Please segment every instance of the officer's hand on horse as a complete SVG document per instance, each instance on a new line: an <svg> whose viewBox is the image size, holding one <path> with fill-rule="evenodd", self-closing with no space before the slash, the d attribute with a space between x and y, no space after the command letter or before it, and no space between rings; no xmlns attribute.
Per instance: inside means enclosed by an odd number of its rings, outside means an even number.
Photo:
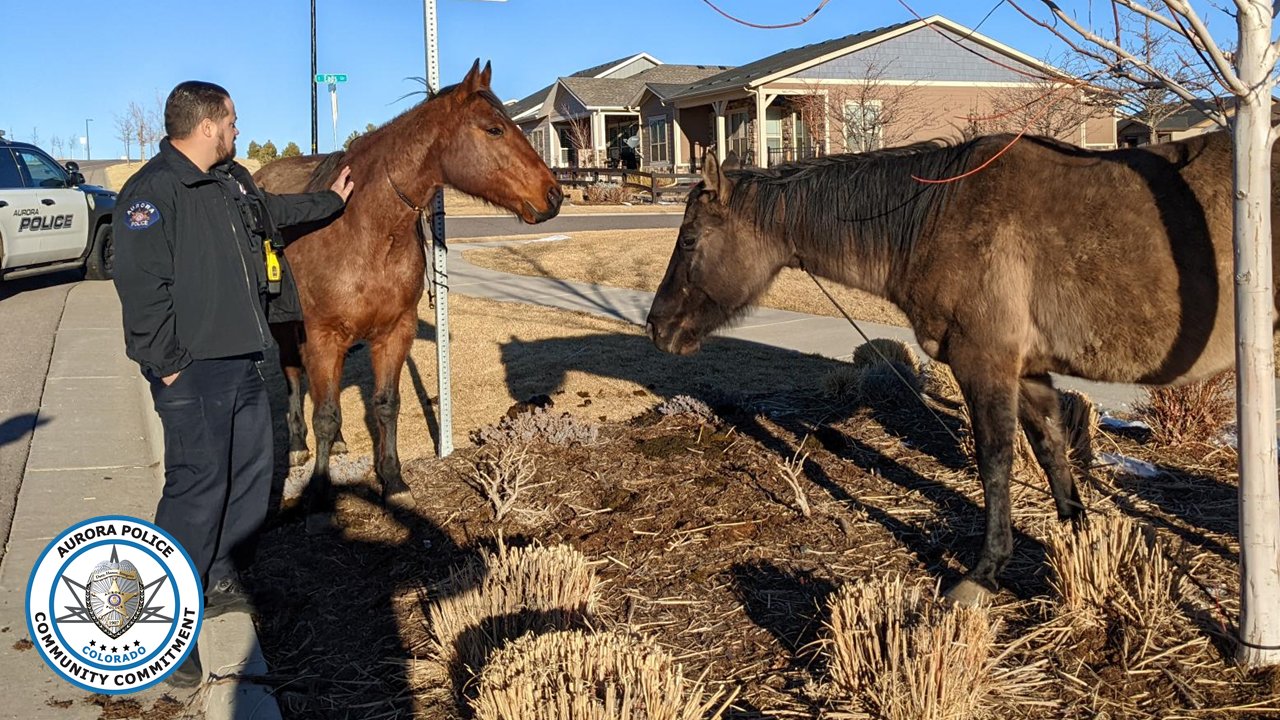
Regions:
<svg viewBox="0 0 1280 720"><path fill-rule="evenodd" d="M346 202L350 195L354 187L354 183L350 178L350 167L344 167L330 189L337 194Z"/></svg>

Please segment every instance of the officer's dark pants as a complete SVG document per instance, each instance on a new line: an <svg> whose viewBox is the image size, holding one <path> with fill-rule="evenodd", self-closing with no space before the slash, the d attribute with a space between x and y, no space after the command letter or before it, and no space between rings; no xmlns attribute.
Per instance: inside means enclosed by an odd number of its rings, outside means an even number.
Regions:
<svg viewBox="0 0 1280 720"><path fill-rule="evenodd" d="M156 513L156 524L173 535L188 552L207 589L237 569L252 554L253 541L266 516L271 485L272 459L270 412L263 379L256 366L257 356L192 361L171 385L151 381L152 398L164 428L165 486Z"/></svg>

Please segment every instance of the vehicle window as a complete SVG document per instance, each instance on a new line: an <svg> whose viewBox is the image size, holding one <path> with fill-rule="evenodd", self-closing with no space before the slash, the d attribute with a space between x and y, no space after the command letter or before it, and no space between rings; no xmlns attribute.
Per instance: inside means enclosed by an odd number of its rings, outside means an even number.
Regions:
<svg viewBox="0 0 1280 720"><path fill-rule="evenodd" d="M21 188L25 186L15 160L13 156L9 150L5 148L0 148L0 188Z"/></svg>
<svg viewBox="0 0 1280 720"><path fill-rule="evenodd" d="M69 187L68 177L64 170L56 164L39 154L26 150L14 149L13 151L20 163L24 165L30 177L32 186L44 188L62 188Z"/></svg>

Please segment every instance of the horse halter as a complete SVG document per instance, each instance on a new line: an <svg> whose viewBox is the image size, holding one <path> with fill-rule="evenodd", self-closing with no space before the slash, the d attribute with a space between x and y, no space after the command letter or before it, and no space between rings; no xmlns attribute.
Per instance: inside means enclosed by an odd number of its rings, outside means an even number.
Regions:
<svg viewBox="0 0 1280 720"><path fill-rule="evenodd" d="M386 175L389 183L395 193L406 206L417 214L421 215L422 213L426 212L426 208L414 204L410 199L396 184L390 174L389 170L386 170Z"/></svg>

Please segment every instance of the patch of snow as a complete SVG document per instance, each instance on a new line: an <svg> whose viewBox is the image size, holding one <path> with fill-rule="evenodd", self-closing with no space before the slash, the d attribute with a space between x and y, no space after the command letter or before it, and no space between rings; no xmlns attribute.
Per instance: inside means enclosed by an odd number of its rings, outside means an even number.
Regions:
<svg viewBox="0 0 1280 720"><path fill-rule="evenodd" d="M524 244L555 242L567 240L571 239L570 236L563 234L555 234L551 235L523 241Z"/></svg>
<svg viewBox="0 0 1280 720"><path fill-rule="evenodd" d="M1099 457L1100 465L1111 466L1122 472L1142 478L1154 478L1160 476L1164 473L1151 463L1126 456L1103 452Z"/></svg>
<svg viewBox="0 0 1280 720"><path fill-rule="evenodd" d="M1104 414L1100 419L1100 424L1103 428L1111 430L1125 430L1132 429L1151 430L1150 426L1146 422L1126 420L1108 415Z"/></svg>

